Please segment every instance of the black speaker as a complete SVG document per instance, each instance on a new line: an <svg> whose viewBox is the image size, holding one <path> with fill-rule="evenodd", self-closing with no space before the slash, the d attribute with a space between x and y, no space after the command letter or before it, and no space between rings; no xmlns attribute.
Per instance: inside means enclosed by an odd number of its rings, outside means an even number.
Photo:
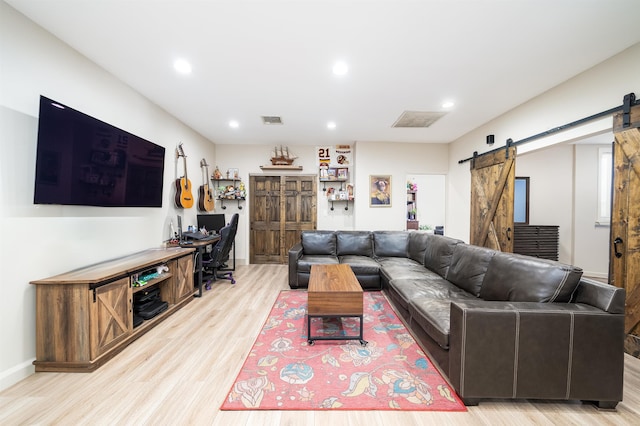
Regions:
<svg viewBox="0 0 640 426"><path fill-rule="evenodd" d="M492 134L486 136L486 142L489 146L490 145L494 144L494 135Z"/></svg>

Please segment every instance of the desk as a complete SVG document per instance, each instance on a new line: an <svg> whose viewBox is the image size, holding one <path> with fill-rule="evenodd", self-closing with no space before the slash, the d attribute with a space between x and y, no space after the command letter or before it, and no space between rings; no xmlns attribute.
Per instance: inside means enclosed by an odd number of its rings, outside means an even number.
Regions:
<svg viewBox="0 0 640 426"><path fill-rule="evenodd" d="M206 252L208 246L213 246L221 239L220 235L216 235L215 237L210 239L204 240L193 240L187 243L185 242L179 243L180 247L189 248L194 248L195 250L194 254L195 258L194 266L197 274L197 278L196 283L198 287L198 293L194 297L202 297L203 278L203 274L202 257Z"/></svg>

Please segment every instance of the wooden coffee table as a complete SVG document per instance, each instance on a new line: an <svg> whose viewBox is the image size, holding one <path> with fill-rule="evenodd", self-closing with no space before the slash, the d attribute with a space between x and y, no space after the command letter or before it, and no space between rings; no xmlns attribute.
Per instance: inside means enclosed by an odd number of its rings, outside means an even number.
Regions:
<svg viewBox="0 0 640 426"><path fill-rule="evenodd" d="M363 291L355 275L348 264L330 264L328 265L312 265L308 288L308 304L307 308L308 318L308 343L312 345L315 340L359 340L362 345L368 344L363 338ZM358 336L311 336L311 319L315 317L327 318L332 317L358 317L360 321L360 331Z"/></svg>

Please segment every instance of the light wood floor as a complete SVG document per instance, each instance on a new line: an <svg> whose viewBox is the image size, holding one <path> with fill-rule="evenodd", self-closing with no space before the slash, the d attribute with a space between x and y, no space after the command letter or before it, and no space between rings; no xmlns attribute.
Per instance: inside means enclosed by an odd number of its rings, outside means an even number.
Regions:
<svg viewBox="0 0 640 426"><path fill-rule="evenodd" d="M120 354L93 373L37 373L0 393L0 425L46 424L65 425L129 424L134 425L316 425L512 425L611 425L640 424L640 360L625 355L625 378L624 401L619 404L616 412L600 412L591 406L576 402L485 401L463 413L368 411L254 411L224 412L219 409L263 324L279 291L287 288L287 267L283 265L252 265L239 267L236 272L237 284L232 285L227 281L219 281L200 299L196 299L128 347Z"/></svg>

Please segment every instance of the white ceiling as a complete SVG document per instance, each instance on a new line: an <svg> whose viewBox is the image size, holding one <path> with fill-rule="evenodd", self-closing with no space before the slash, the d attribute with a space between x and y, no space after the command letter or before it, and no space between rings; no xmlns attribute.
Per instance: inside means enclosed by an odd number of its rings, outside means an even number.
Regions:
<svg viewBox="0 0 640 426"><path fill-rule="evenodd" d="M279 1L219 0L5 0L6 2L213 142L224 144L285 144L330 145L360 141L417 142L447 143L640 41L640 0L301 0ZM438 112L446 99L457 103L446 115L427 128L391 128L404 110ZM179 57L190 61L194 70L190 76L176 75L171 63ZM339 59L349 64L349 73L342 77L332 76L332 65ZM267 126L262 124L261 115L281 116L284 124ZM227 125L232 118L241 124L236 130ZM337 123L334 131L326 128L328 120Z"/></svg>

